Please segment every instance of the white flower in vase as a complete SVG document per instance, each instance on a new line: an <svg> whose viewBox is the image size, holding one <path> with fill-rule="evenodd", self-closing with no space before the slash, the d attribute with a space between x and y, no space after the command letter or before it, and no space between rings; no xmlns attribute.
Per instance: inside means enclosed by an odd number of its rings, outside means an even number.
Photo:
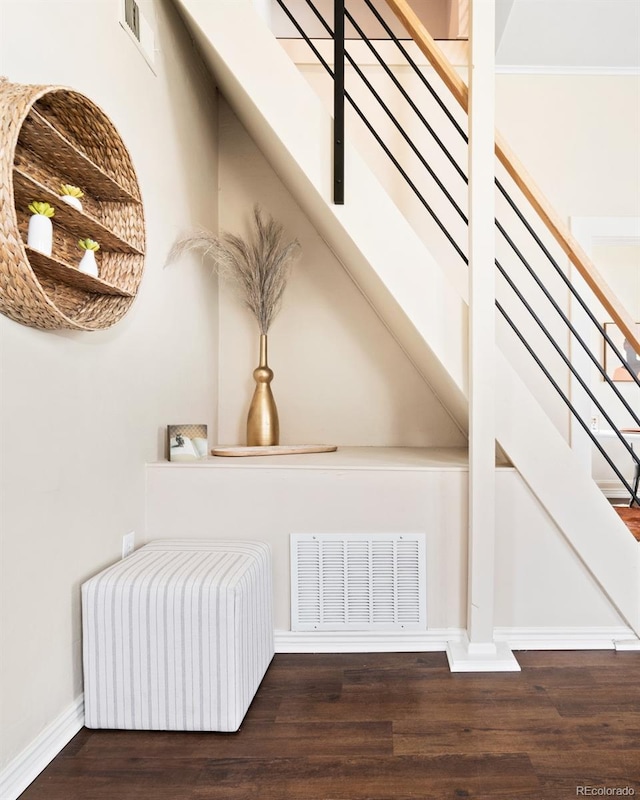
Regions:
<svg viewBox="0 0 640 800"><path fill-rule="evenodd" d="M31 248L51 257L53 240L53 228L51 220L55 213L55 209L47 202L34 201L29 204L28 208L33 214L29 221L27 240L27 245Z"/></svg>
<svg viewBox="0 0 640 800"><path fill-rule="evenodd" d="M98 266L95 257L95 253L100 249L100 245L95 241L89 238L79 240L78 244L79 248L85 251L78 268L80 272L98 278Z"/></svg>
<svg viewBox="0 0 640 800"><path fill-rule="evenodd" d="M69 184L61 184L60 190L61 192L59 199L71 206L79 211L83 210L82 204L80 198L84 197L84 192L77 186Z"/></svg>

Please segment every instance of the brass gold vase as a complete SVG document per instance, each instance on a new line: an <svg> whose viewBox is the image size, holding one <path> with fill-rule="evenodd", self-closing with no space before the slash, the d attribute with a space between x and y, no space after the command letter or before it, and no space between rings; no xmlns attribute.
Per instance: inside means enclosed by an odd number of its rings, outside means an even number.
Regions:
<svg viewBox="0 0 640 800"><path fill-rule="evenodd" d="M279 444L279 423L277 409L270 385L274 375L267 362L267 334L260 334L260 351L259 366L254 370L253 375L256 386L249 410L247 422L247 446L273 446Z"/></svg>

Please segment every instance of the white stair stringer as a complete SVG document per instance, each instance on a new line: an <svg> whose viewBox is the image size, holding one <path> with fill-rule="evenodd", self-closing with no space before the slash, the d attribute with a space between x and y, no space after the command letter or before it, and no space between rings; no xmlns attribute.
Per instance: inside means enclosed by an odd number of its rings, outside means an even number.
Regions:
<svg viewBox="0 0 640 800"><path fill-rule="evenodd" d="M496 432L498 441L524 480L630 627L640 636L640 546L590 476L578 462L575 455L535 398L498 348L496 354Z"/></svg>
<svg viewBox="0 0 640 800"><path fill-rule="evenodd" d="M467 306L446 274L446 265L439 265L349 142L345 142L345 206L334 206L331 201L332 118L247 0L175 0L219 87L267 159L432 388L463 430L467 428ZM640 635L640 548L596 486L577 463L570 448L500 350L497 354L497 429L498 441L531 489L630 627Z"/></svg>

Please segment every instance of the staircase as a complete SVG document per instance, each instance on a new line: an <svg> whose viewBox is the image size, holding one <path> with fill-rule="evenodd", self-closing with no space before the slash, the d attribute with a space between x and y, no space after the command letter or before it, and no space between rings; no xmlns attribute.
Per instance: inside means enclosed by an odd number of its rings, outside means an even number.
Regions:
<svg viewBox="0 0 640 800"><path fill-rule="evenodd" d="M468 413L467 344L467 305L463 290L452 280L394 204L353 146L345 140L345 184L348 188L348 202L341 207L332 204L332 118L250 5L236 0L174 0L218 84L242 122L317 229L399 341L461 427L466 430ZM591 479L510 360L510 348L500 341L496 355L497 441L538 500L630 627L640 636L640 552L633 536ZM499 150L511 157L501 142Z"/></svg>

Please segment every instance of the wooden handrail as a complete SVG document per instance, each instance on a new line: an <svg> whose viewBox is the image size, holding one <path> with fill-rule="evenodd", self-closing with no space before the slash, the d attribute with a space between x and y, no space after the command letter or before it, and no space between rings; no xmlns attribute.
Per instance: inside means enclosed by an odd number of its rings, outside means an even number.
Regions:
<svg viewBox="0 0 640 800"><path fill-rule="evenodd" d="M587 255L517 158L510 149L502 136L496 130L496 155L518 187L531 204L565 253L636 352L640 355L640 342L633 320ZM416 44L429 61L462 108L468 113L469 97L467 85L450 63L406 0L386 0L388 5L407 30Z"/></svg>

